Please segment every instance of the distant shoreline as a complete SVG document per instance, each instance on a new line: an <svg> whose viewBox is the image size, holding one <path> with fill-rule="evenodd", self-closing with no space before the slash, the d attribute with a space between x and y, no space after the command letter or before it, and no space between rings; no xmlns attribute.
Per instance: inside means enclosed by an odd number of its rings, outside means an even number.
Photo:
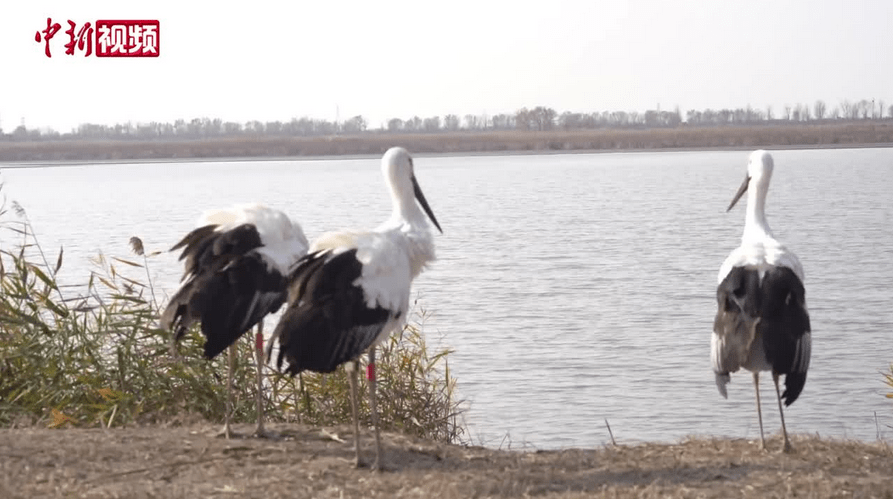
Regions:
<svg viewBox="0 0 893 499"><path fill-rule="evenodd" d="M722 150L860 148L893 147L893 121L819 124L691 127L632 129L557 130L542 132L500 131L437 133L375 133L314 137L292 136L220 137L171 140L80 140L0 141L0 167L70 166L101 163L114 164L143 164L175 162L236 161L315 161L331 159L362 159L378 157L389 147L400 144L419 156L469 156L586 153L717 151Z"/></svg>
<svg viewBox="0 0 893 499"><path fill-rule="evenodd" d="M344 155L296 156L272 157L268 156L240 157L196 157L174 158L138 158L118 160L60 160L48 161L44 160L7 162L0 160L0 169L91 166L100 164L115 165L146 165L150 164L232 162L289 162L376 159L380 158L381 154L346 154ZM414 154L415 157L446 157L528 156L535 155L609 154L664 153L676 153L722 151L749 151L756 148L740 146L735 147L666 148L654 149L633 149L611 150L600 149L551 151L524 150L518 151L490 151L468 152L429 153ZM893 142L886 143L852 144L831 144L763 147L768 150L809 150L893 148Z"/></svg>

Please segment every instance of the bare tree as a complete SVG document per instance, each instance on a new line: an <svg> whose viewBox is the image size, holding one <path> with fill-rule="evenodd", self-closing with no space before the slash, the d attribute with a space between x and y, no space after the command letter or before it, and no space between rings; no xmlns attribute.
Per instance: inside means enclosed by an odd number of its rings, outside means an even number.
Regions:
<svg viewBox="0 0 893 499"><path fill-rule="evenodd" d="M533 110L534 116L538 130L543 131L553 129L557 115L557 113L554 109L541 106L539 106Z"/></svg>
<svg viewBox="0 0 893 499"><path fill-rule="evenodd" d="M872 111L874 106L867 100L864 99L858 102L858 115L863 119L867 119Z"/></svg>
<svg viewBox="0 0 893 499"><path fill-rule="evenodd" d="M628 119L627 113L623 111L614 111L609 114L607 121L609 126L615 126L619 127L626 126Z"/></svg>
<svg viewBox="0 0 893 499"><path fill-rule="evenodd" d="M265 125L265 133L269 135L279 135L282 131L282 124L278 120L274 122L267 122Z"/></svg>
<svg viewBox="0 0 893 499"><path fill-rule="evenodd" d="M656 127L660 124L659 120L660 112L655 110L647 110L644 115L644 123L646 127Z"/></svg>
<svg viewBox="0 0 893 499"><path fill-rule="evenodd" d="M233 135L241 133L242 129L242 125L238 123L232 122L227 122L223 124L223 133L229 135Z"/></svg>
<svg viewBox="0 0 893 499"><path fill-rule="evenodd" d="M414 116L404 122L404 130L412 132L420 131L422 127L422 120L418 116Z"/></svg>
<svg viewBox="0 0 893 499"><path fill-rule="evenodd" d="M460 120L458 116L453 114L449 114L444 116L444 128L449 131L458 131L460 128Z"/></svg>
<svg viewBox="0 0 893 499"><path fill-rule="evenodd" d="M29 137L28 129L23 125L19 125L12 133L13 137L18 140L23 140Z"/></svg>
<svg viewBox="0 0 893 499"><path fill-rule="evenodd" d="M357 115L343 122L342 129L344 133L352 134L356 134L364 132L367 128L367 122L362 115Z"/></svg>
<svg viewBox="0 0 893 499"><path fill-rule="evenodd" d="M511 115L505 114L499 114L492 117L492 125L494 129L502 130L506 130L513 129L518 126L516 122L516 117Z"/></svg>
<svg viewBox="0 0 893 499"><path fill-rule="evenodd" d="M825 116L826 111L826 107L825 103L821 100L817 100L814 105L814 116L816 120L823 120Z"/></svg>
<svg viewBox="0 0 893 499"><path fill-rule="evenodd" d="M264 131L264 124L256 120L252 120L245 124L245 131L250 133L257 134L262 134ZM179 128L176 123L175 122L175 127ZM177 122L182 121L181 119Z"/></svg>
<svg viewBox="0 0 893 499"><path fill-rule="evenodd" d="M854 105L845 99L839 105L840 114L843 119L851 119L852 117Z"/></svg>
<svg viewBox="0 0 893 499"><path fill-rule="evenodd" d="M529 130L531 127L531 121L530 116L531 112L525 107L515 112L515 128L522 130Z"/></svg>
<svg viewBox="0 0 893 499"><path fill-rule="evenodd" d="M731 118L733 114L730 110L726 109L722 109L716 114L720 124L727 124L731 122Z"/></svg>
<svg viewBox="0 0 893 499"><path fill-rule="evenodd" d="M440 130L440 117L438 116L428 118L424 119L424 124L423 124L425 132L436 132Z"/></svg>
<svg viewBox="0 0 893 499"><path fill-rule="evenodd" d="M682 114L678 105L676 105L672 114L670 118L671 122L671 126L676 127L682 123ZM749 105L748 108L749 110Z"/></svg>
<svg viewBox="0 0 893 499"><path fill-rule="evenodd" d="M756 122L763 121L764 117L762 112L753 108L749 104L746 109L746 116L745 118L747 123L751 123Z"/></svg>
<svg viewBox="0 0 893 499"><path fill-rule="evenodd" d="M402 119L397 118L393 118L388 121L387 126L388 131L395 132L399 131L403 129L404 123Z"/></svg>
<svg viewBox="0 0 893 499"><path fill-rule="evenodd" d="M583 116L579 113L574 113L566 111L559 116L558 121L559 127L565 130L581 129L585 127Z"/></svg>

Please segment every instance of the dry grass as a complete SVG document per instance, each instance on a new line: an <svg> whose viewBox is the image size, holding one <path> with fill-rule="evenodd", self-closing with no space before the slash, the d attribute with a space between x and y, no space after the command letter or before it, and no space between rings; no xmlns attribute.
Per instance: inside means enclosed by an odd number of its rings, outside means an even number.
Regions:
<svg viewBox="0 0 893 499"><path fill-rule="evenodd" d="M893 389L893 365L891 365L889 372L883 374L885 378L885 383L889 386L892 391ZM893 398L893 391L886 393L886 398Z"/></svg>
<svg viewBox="0 0 893 499"><path fill-rule="evenodd" d="M428 352L423 332L425 319L429 314L416 302L413 308L413 320L405 326L400 335L393 335L378 347L376 367L378 403L385 427L411 435L446 442L459 442L464 438L465 428L461 419L462 405L455 397L456 380L451 377L448 361L449 350L442 350L433 354ZM321 426L352 423L349 401L349 384L347 371L342 368L329 375L304 373L300 379L274 374L270 375L272 399L277 401L278 410L290 420ZM371 424L371 412L367 390L363 383L358 403L359 418L364 424ZM360 360L361 373L365 373L367 357L363 355ZM304 382L304 389L300 387L299 380Z"/></svg>
<svg viewBox="0 0 893 499"><path fill-rule="evenodd" d="M884 121L788 125L688 127L657 129L627 129L557 130L545 132L499 131L436 133L374 133L321 137L279 136L233 137L187 140L61 140L29 142L0 142L0 161L124 160L151 159L324 156L352 154L379 155L393 145L402 145L417 153L459 153L482 152L668 149L813 146L842 146L860 144L893 144L893 122Z"/></svg>
<svg viewBox="0 0 893 499"><path fill-rule="evenodd" d="M0 494L4 497L315 497L319 498L406 497L468 498L473 497L615 498L842 497L893 497L893 455L885 444L821 439L816 437L794 436L795 453L761 452L756 441L691 438L678 444L648 444L591 449L521 452L449 445L392 433L383 434L386 464L391 470L380 474L352 467L352 442L348 427L313 427L302 425L274 425L285 438L275 441L244 439L227 441L212 436L217 428L208 424L185 427L132 427L108 430L59 430L37 429L0 430ZM371 434L364 433L364 452L371 452ZM773 450L781 447L781 438L776 436L768 442ZM237 429L249 433L249 424Z"/></svg>

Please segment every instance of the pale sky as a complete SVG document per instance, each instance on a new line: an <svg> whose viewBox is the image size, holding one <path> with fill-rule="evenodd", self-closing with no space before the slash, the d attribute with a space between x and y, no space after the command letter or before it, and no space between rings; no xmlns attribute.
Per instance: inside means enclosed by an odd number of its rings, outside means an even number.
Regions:
<svg viewBox="0 0 893 499"><path fill-rule="evenodd" d="M338 108L342 120L361 113L376 128L390 117L512 113L521 107L548 106L560 112L629 111L692 109L772 106L777 117L785 105L825 100L830 110L842 100L877 99L893 105L893 28L893 0L760 0L752 1L576 0L542 2L470 0L251 1L234 3L214 1L0 0L0 125L8 134L24 120L28 128L51 127L63 133L80 123L168 122L205 116L234 122L287 120L304 116L334 120ZM157 19L160 23L160 57L126 59L64 54L69 19L79 25L99 19ZM45 57L43 44L34 41L35 32L45 28L48 15L64 26L51 42L52 58Z"/></svg>

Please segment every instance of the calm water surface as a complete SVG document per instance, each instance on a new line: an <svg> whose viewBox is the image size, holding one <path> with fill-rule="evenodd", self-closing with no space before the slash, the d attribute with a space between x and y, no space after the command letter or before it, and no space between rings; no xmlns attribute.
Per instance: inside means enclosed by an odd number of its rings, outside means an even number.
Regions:
<svg viewBox="0 0 893 499"><path fill-rule="evenodd" d="M550 448L599 445L610 440L603 421L607 418L618 441L674 441L692 434L756 438L759 433L749 372L733 374L727 401L716 391L709 359L717 270L728 253L739 244L744 217L743 206L724 212L745 174L747 151L415 158L417 176L445 232L436 238L439 260L416 281L415 294L432 314L424 328L431 342L454 348L449 365L469 406L466 418L474 443ZM893 149L777 151L767 210L775 235L797 253L804 265L814 344L808 381L800 398L785 413L792 432L871 440L893 434L893 407L881 374L893 360L893 300L889 297L893 273ZM65 281L84 281L95 253L128 256L127 238L138 234L150 249L166 249L189 229L203 209L259 199L298 218L310 239L331 228L372 228L389 216L390 207L376 159L313 161L210 162L133 165L111 164L1 170L7 196L24 205L44 248L66 247ZM156 280L170 293L181 273L173 255L163 255L151 267ZM770 375L763 375L764 421L770 434L780 428Z"/></svg>

